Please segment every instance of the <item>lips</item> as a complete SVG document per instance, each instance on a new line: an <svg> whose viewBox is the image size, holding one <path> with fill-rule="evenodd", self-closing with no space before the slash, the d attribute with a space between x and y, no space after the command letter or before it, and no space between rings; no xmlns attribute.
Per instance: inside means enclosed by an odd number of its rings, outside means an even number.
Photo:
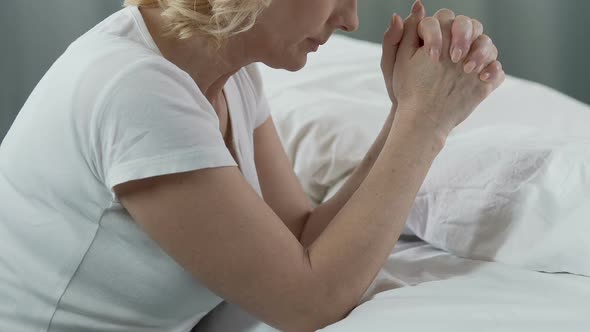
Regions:
<svg viewBox="0 0 590 332"><path fill-rule="evenodd" d="M326 40L321 40L315 39L311 39L312 41L321 46L322 45L323 45L328 41Z"/></svg>
<svg viewBox="0 0 590 332"><path fill-rule="evenodd" d="M311 46L311 50L314 52L318 51L319 47L327 42L327 38L326 40L322 40L310 38L308 39L312 45Z"/></svg>

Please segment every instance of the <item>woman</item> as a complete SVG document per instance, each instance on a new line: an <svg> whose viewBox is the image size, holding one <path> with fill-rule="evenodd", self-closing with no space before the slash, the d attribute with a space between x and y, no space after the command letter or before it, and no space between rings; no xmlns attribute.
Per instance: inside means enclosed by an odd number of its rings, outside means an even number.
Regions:
<svg viewBox="0 0 590 332"><path fill-rule="evenodd" d="M128 0L125 7L76 40L48 71L22 109L0 148L0 270L0 331L188 331L223 299L236 304L265 322L285 331L312 331L342 319L357 304L397 240L419 188L451 130L462 121L505 79L494 46L478 22L444 9L425 19L425 9L418 1L405 23L396 15L384 36L382 68L393 106L383 130L347 184L329 201L313 210L299 185L280 143L261 89L262 82L253 62L294 71L304 67L308 52L316 50L336 30L357 30L356 0Z"/></svg>

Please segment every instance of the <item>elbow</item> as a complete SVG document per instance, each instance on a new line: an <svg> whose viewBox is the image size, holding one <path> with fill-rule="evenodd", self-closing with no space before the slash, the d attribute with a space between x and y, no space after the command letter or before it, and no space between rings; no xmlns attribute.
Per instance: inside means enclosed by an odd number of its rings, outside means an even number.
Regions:
<svg viewBox="0 0 590 332"><path fill-rule="evenodd" d="M280 330L291 332L316 331L333 324L345 318L356 305L351 302L349 297L346 301L342 296L332 295L336 293L326 288L322 291L315 291L305 303L299 307L299 310L293 308L297 312L292 318L296 318Z"/></svg>
<svg viewBox="0 0 590 332"><path fill-rule="evenodd" d="M295 292L291 293L293 301L287 301L285 308L286 317L290 317L277 327L280 331L297 332L316 331L338 322L347 317L350 312L357 306L360 298L356 296L349 286L337 282L336 284L325 280L313 271L309 255L309 251L305 250L305 258L307 269L306 277L300 283L307 286L303 289L298 287Z"/></svg>
<svg viewBox="0 0 590 332"><path fill-rule="evenodd" d="M354 307L344 306L340 305L336 305L332 303L325 304L328 308L321 311L317 316L313 326L312 325L312 330L315 331L336 323L344 319L351 312ZM329 307L330 305L334 306L334 309L330 309Z"/></svg>
<svg viewBox="0 0 590 332"><path fill-rule="evenodd" d="M321 329L345 319L351 311L355 308L358 303L350 293L348 289L330 289L324 297L320 300L322 309L318 312L315 325L316 330Z"/></svg>
<svg viewBox="0 0 590 332"><path fill-rule="evenodd" d="M295 320L281 327L280 330L288 332L311 332L319 330L335 323L345 318L350 310L333 310L320 308L316 308L313 311L311 307L310 310L305 315L301 315Z"/></svg>

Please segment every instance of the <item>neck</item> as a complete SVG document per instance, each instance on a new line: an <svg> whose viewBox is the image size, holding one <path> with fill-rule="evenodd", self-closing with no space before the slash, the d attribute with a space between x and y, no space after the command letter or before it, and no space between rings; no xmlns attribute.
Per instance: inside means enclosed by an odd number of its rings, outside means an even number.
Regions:
<svg viewBox="0 0 590 332"><path fill-rule="evenodd" d="M151 35L163 56L191 76L201 91L209 101L213 102L222 96L221 92L229 78L244 66L254 62L253 58L246 53L246 41L244 37L232 37L216 52L211 51L207 44L206 39L196 33L190 38L181 40L172 36L164 36L163 32L164 22L161 16L162 9L150 8L141 8L140 11Z"/></svg>

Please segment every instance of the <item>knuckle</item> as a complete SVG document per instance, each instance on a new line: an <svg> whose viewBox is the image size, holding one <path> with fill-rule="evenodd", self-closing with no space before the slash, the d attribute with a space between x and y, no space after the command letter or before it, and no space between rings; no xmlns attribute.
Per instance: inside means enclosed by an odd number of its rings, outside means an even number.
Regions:
<svg viewBox="0 0 590 332"><path fill-rule="evenodd" d="M489 51L483 53L481 60L484 64L488 65L495 61L497 59L494 57L494 53L490 50L487 50Z"/></svg>
<svg viewBox="0 0 590 332"><path fill-rule="evenodd" d="M488 35L484 34L483 34L478 37L478 39L479 41L484 44L493 44L492 40Z"/></svg>
<svg viewBox="0 0 590 332"><path fill-rule="evenodd" d="M438 41L442 41L442 35L440 27L436 19L432 18L431 20L424 19L420 24L419 29L424 36L426 40L425 41L429 43L437 43Z"/></svg>
<svg viewBox="0 0 590 332"><path fill-rule="evenodd" d="M495 62L490 64L485 68L486 73L487 72L492 73L496 73L498 72L498 68Z"/></svg>
<svg viewBox="0 0 590 332"><path fill-rule="evenodd" d="M488 67L489 63L486 59L480 59L478 62L479 66L477 67L476 72L481 74L484 70L485 69Z"/></svg>
<svg viewBox="0 0 590 332"><path fill-rule="evenodd" d="M472 22L470 18L464 15L459 15L455 17L455 21L460 24L465 25L472 25Z"/></svg>
<svg viewBox="0 0 590 332"><path fill-rule="evenodd" d="M485 38L484 38L479 37L473 44L471 50L471 57L475 59L481 59L479 60L488 59L495 59L494 55L493 44L490 44L485 42Z"/></svg>
<svg viewBox="0 0 590 332"><path fill-rule="evenodd" d="M478 21L474 21L476 22L473 22L473 30L472 41L474 41L478 39L481 34L482 36L483 32L483 26Z"/></svg>
<svg viewBox="0 0 590 332"><path fill-rule="evenodd" d="M472 59L476 60L477 62L481 62L485 59L487 58L488 54L489 53L487 48L483 47L481 47L476 49L472 56Z"/></svg>
<svg viewBox="0 0 590 332"><path fill-rule="evenodd" d="M496 53L493 51L491 51L488 55L487 60L488 58L489 62L493 62L496 61L497 57L497 53Z"/></svg>
<svg viewBox="0 0 590 332"><path fill-rule="evenodd" d="M500 72L502 71L502 67L500 63L497 61L496 61L491 65L491 69L499 73Z"/></svg>
<svg viewBox="0 0 590 332"><path fill-rule="evenodd" d="M425 19L421 21L420 21L418 25L418 29L423 32L429 31L431 28L430 24Z"/></svg>
<svg viewBox="0 0 590 332"><path fill-rule="evenodd" d="M498 55L497 51L498 50L494 48L496 47L490 47L489 49L488 47L488 52L486 54L486 59L491 63L496 61Z"/></svg>
<svg viewBox="0 0 590 332"><path fill-rule="evenodd" d="M493 58L496 59L497 59L499 52L496 46L494 44L492 50Z"/></svg>
<svg viewBox="0 0 590 332"><path fill-rule="evenodd" d="M435 15L436 17L440 18L449 19L453 19L455 18L455 14L452 10L445 8L438 10Z"/></svg>
<svg viewBox="0 0 590 332"><path fill-rule="evenodd" d="M433 17L430 16L423 19L422 22L423 24L430 27L434 27L439 26L439 23L437 19Z"/></svg>
<svg viewBox="0 0 590 332"><path fill-rule="evenodd" d="M442 13L449 16L455 17L455 13L451 10L447 8L443 8L442 10L441 8L441 13Z"/></svg>
<svg viewBox="0 0 590 332"><path fill-rule="evenodd" d="M481 22L479 20L475 19L471 19L473 25L477 30L481 30L483 33L483 26Z"/></svg>

